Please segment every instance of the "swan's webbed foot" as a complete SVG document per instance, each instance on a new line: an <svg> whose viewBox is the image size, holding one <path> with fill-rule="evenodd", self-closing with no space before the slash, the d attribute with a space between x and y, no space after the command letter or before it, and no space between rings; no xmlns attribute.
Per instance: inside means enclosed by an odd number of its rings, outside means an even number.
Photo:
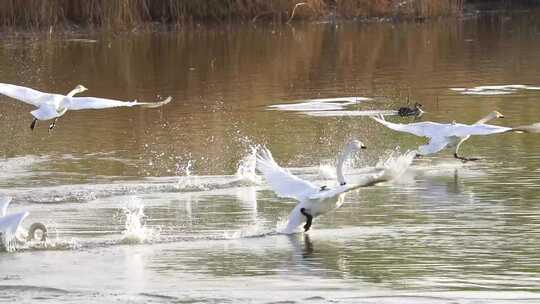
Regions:
<svg viewBox="0 0 540 304"><path fill-rule="evenodd" d="M55 126L58 119L57 117L49 126L49 133L52 131Z"/></svg>
<svg viewBox="0 0 540 304"><path fill-rule="evenodd" d="M305 208L301 208L300 211L303 215L307 217L306 224L302 227L304 228L304 232L307 232L310 228L312 224L312 222L313 216L311 214L307 213Z"/></svg>
<svg viewBox="0 0 540 304"><path fill-rule="evenodd" d="M36 125L37 121L37 120L35 117L31 123L30 128L32 131L33 131Z"/></svg>
<svg viewBox="0 0 540 304"><path fill-rule="evenodd" d="M462 162L475 161L479 160L479 158L471 157L471 158L460 156L456 153L454 153L454 157L457 159L461 160Z"/></svg>

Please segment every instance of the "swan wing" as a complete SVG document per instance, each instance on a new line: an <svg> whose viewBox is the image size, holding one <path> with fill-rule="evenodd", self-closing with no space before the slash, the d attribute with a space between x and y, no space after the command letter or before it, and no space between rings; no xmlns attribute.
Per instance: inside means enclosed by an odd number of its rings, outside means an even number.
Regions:
<svg viewBox="0 0 540 304"><path fill-rule="evenodd" d="M69 110L97 109L101 109L119 107L129 107L138 106L150 108L160 107L168 103L173 99L169 96L168 98L162 101L158 102L152 103L133 101L123 101L111 99L91 97L65 97L69 99L65 107Z"/></svg>
<svg viewBox="0 0 540 304"><path fill-rule="evenodd" d="M523 126L519 126L514 128L513 127L511 131L517 132L532 133L540 133L540 123L534 123L534 124Z"/></svg>
<svg viewBox="0 0 540 304"><path fill-rule="evenodd" d="M423 155L427 155L434 154L444 149L450 142L451 137L433 137L429 140L429 144L419 146L418 150L418 154Z"/></svg>
<svg viewBox="0 0 540 304"><path fill-rule="evenodd" d="M54 98L55 94L46 93L42 92L29 88L10 84L0 83L0 94L2 94L17 100L39 107L43 101Z"/></svg>
<svg viewBox="0 0 540 304"><path fill-rule="evenodd" d="M375 185L379 183L390 181L399 178L411 165L416 155L416 151L410 151L396 157L391 156L381 164L377 166L378 170L372 173L366 174L356 177L353 182L338 186L335 188L324 191L320 191L314 195L311 196L310 199L327 199L363 187L367 187Z"/></svg>
<svg viewBox="0 0 540 304"><path fill-rule="evenodd" d="M443 129L446 125L432 122L423 122L407 124L401 124L389 122L385 120L375 117L371 117L372 119L385 126L393 130L401 132L409 133L417 136L424 137L432 137L436 135L439 131Z"/></svg>
<svg viewBox="0 0 540 304"><path fill-rule="evenodd" d="M265 179L272 189L279 197L286 198L293 198L300 201L309 196L313 193L319 191L319 187L308 181L298 178L285 169L280 167L274 160L270 151L265 148L260 148L257 154L256 167L263 175Z"/></svg>
<svg viewBox="0 0 540 304"><path fill-rule="evenodd" d="M23 211L18 213L12 214L6 216L0 217L0 232L1 232L8 236L14 236L19 227L22 222L29 214L27 211Z"/></svg>
<svg viewBox="0 0 540 304"><path fill-rule="evenodd" d="M5 196L4 197L0 197L0 217L3 216L5 216L7 213L7 209L12 199L11 197Z"/></svg>
<svg viewBox="0 0 540 304"><path fill-rule="evenodd" d="M461 124L455 124L447 135L447 136L451 136L464 137L472 135L487 135L496 134L514 131L519 132L520 130L507 127L485 124L475 124L471 125Z"/></svg>

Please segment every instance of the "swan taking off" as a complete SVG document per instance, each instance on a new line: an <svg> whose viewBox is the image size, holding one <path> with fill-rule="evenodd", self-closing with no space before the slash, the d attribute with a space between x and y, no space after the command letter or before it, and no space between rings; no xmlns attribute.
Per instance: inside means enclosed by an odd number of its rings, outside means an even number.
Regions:
<svg viewBox="0 0 540 304"><path fill-rule="evenodd" d="M400 124L388 122L382 117L370 117L374 120L393 130L412 134L418 136L430 138L428 144L420 146L416 154L423 155L428 155L436 153L446 148L455 148L454 157L464 161L477 160L477 158L468 158L459 156L458 151L462 143L468 139L472 135L487 135L511 132L524 133L540 133L540 123L512 128L486 124L491 119L504 117L501 113L494 111L477 122L470 125L458 123L443 124L434 122L422 122L406 124Z"/></svg>
<svg viewBox="0 0 540 304"><path fill-rule="evenodd" d="M29 215L29 212L25 211L7 215L7 209L12 199L11 197L0 197L0 247L8 251L11 251L15 249L17 243L23 243L24 241L18 239L17 232L24 219ZM38 223L33 223L30 227L26 239L29 241L35 238L36 231L41 230L41 235L40 240L45 241L47 237L47 230L44 224Z"/></svg>
<svg viewBox="0 0 540 304"><path fill-rule="evenodd" d="M49 130L53 129L58 118L63 115L69 110L100 109L118 107L127 107L138 106L150 108L159 107L168 103L173 99L170 96L166 99L160 102L152 103L133 101L122 101L104 98L88 97L72 97L76 94L83 92L87 90L84 86L80 85L65 95L41 92L30 88L10 84L0 83L0 93L7 96L35 106L37 109L30 112L34 117L30 127L33 131L37 120L45 120L56 119L49 125Z"/></svg>
<svg viewBox="0 0 540 304"><path fill-rule="evenodd" d="M395 177L389 170L384 169L377 172L365 176L361 183L357 184L347 184L343 175L343 164L349 155L361 149L367 148L360 141L352 140L345 148L338 160L336 171L338 185L333 188L325 186L320 187L308 181L298 178L285 169L281 168L274 160L270 151L265 148L261 148L257 154L257 169L263 174L265 179L272 189L279 197L286 198L293 198L299 202L291 212L287 226L284 232L288 234L294 233L299 226L303 223L304 215L306 218L306 223L304 226L304 231L308 231L311 226L313 218L338 208L343 204L345 193L356 189L362 187L373 185L380 182L387 181Z"/></svg>

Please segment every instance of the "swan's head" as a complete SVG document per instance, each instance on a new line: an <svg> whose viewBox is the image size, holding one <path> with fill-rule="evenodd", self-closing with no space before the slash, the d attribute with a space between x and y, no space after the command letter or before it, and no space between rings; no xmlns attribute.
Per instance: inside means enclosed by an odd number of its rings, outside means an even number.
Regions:
<svg viewBox="0 0 540 304"><path fill-rule="evenodd" d="M490 114L495 118L504 118L504 115L497 111L494 111Z"/></svg>
<svg viewBox="0 0 540 304"><path fill-rule="evenodd" d="M417 102L414 104L414 106L416 109L420 109L422 106L423 105Z"/></svg>
<svg viewBox="0 0 540 304"><path fill-rule="evenodd" d="M78 85L74 88L75 93L76 92L77 93L81 93L88 90L87 88L80 84Z"/></svg>
<svg viewBox="0 0 540 304"><path fill-rule="evenodd" d="M355 152L361 149L365 149L367 148L361 141L357 140L353 140L349 142L347 146L347 151L351 152Z"/></svg>

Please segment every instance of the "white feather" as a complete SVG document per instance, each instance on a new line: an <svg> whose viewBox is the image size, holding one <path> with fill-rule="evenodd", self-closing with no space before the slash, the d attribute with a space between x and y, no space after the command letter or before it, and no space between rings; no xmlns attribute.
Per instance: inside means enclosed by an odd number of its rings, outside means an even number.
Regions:
<svg viewBox="0 0 540 304"><path fill-rule="evenodd" d="M5 216L7 213L7 209L12 199L11 197L5 196L4 197L0 197L0 216Z"/></svg>

